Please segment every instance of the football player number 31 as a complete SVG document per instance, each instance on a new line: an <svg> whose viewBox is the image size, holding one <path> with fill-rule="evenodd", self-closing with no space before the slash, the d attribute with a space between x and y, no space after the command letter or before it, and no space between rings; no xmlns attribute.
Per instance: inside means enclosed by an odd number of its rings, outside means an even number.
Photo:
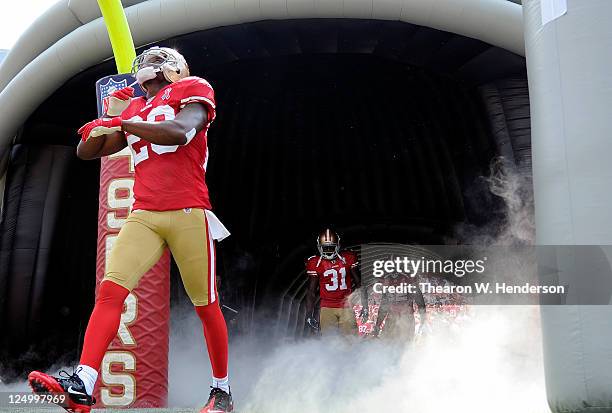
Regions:
<svg viewBox="0 0 612 413"><path fill-rule="evenodd" d="M343 267L338 270L332 268L325 271L323 274L324 277L330 277L330 280L324 285L327 291L345 290L347 289L346 278L346 269L347 268Z"/></svg>
<svg viewBox="0 0 612 413"><path fill-rule="evenodd" d="M130 134L127 135L127 141L133 154L134 166L149 158L149 145L155 153L160 154L175 152L178 148L179 145L161 145L149 143L138 149L134 149L134 144L142 140L138 136ZM173 108L168 105L164 105L153 108L147 116L147 121L158 121L171 120L175 118L175 114ZM140 116L136 115L129 120L145 120Z"/></svg>

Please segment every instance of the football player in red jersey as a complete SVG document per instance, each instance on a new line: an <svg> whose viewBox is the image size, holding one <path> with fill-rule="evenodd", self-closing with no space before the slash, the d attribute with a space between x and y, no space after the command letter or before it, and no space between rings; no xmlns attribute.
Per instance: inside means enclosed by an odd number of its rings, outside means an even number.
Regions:
<svg viewBox="0 0 612 413"><path fill-rule="evenodd" d="M357 255L350 251L340 251L340 237L330 229L324 229L317 238L317 245L320 255L310 257L306 262L306 272L309 278L306 306L307 322L312 328L320 328L322 335L340 332L345 335L358 334L357 326L354 312L347 300L349 295L356 289L361 286L361 277L359 272ZM363 309L360 316L367 319L368 305L366 288L361 288ZM320 295L320 313L318 322L314 314L317 288Z"/></svg>
<svg viewBox="0 0 612 413"><path fill-rule="evenodd" d="M124 301L144 273L156 263L167 245L178 265L185 288L202 323L213 374L210 397L202 412L217 413L234 411L228 379L228 340L226 324L219 305L215 269L215 242L230 234L212 212L205 177L208 155L207 132L215 117L215 97L211 85L204 79L189 75L189 69L183 56L174 49L154 47L145 51L135 59L133 70L137 80L146 93L146 97L133 98L133 89L125 88L115 92L105 102L106 116L88 123L78 130L82 137L76 153L81 159L92 159L114 154L129 145L135 166L134 205L112 248L85 335L80 363L73 375L65 373L63 377L53 377L38 371L30 373L29 382L34 392L65 392L69 395L66 410L87 413L95 402L92 394L103 356L118 330Z"/></svg>

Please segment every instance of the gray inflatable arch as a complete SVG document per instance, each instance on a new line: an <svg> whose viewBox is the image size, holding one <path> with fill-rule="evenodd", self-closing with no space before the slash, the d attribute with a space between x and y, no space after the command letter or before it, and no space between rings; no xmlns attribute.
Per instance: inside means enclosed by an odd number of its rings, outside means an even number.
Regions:
<svg viewBox="0 0 612 413"><path fill-rule="evenodd" d="M524 0L525 42L529 82L532 129L532 148L536 222L536 244L541 245L599 245L603 257L611 258L612 226L611 202L612 166L608 156L612 153L612 105L612 78L610 70L612 51L612 33L609 22L612 17L612 2L591 0L568 0L566 15L542 26L541 10L548 2L544 0ZM612 412L612 306L568 305L564 306L543 306L541 310L543 331L547 391L549 404L555 412ZM548 264L557 266L561 283L573 276L586 279L585 268L578 268L577 256L566 257L558 256L556 261ZM609 267L600 271L602 277L611 278Z"/></svg>
<svg viewBox="0 0 612 413"><path fill-rule="evenodd" d="M610 108L612 103L612 77L609 72L612 37L609 22L612 15L612 2L604 0L570 0L567 14L543 27L540 12L542 0L526 0L523 6L504 0L185 0L123 0L136 46L141 46L181 34L223 26L273 19L328 18L358 18L401 21L446 31L478 39L527 57L531 102L533 169L536 205L537 244L609 244L612 239L612 215L609 211L612 164L608 159L612 149ZM3 62L0 75L0 159L5 161L11 140L36 107L75 74L112 57L112 51L96 2L89 0L61 0L30 27ZM609 307L549 306L542 309L548 401L554 412L612 411L612 312ZM4 171L4 162L0 162L0 176Z"/></svg>
<svg viewBox="0 0 612 413"><path fill-rule="evenodd" d="M182 34L218 27L270 19L331 18L358 18L402 21L472 37L519 54L524 55L521 6L504 0L440 0L436 1L410 0L241 0L227 1L205 0L152 0L139 2L133 0L124 2L126 13L136 47ZM18 129L39 104L72 76L87 68L113 56L105 26L96 3L89 0L63 0L36 21L3 62L0 77L0 104L5 104L5 110L0 113L0 160L6 155L7 144Z"/></svg>

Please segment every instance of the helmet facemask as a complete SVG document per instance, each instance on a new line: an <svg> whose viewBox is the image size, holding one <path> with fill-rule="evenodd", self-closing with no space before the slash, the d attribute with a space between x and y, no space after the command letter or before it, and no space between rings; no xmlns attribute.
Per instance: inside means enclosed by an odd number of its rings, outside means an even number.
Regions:
<svg viewBox="0 0 612 413"><path fill-rule="evenodd" d="M321 256L326 259L334 259L338 254L339 246L335 244L329 243L331 244L327 244L319 245L318 248Z"/></svg>
<svg viewBox="0 0 612 413"><path fill-rule="evenodd" d="M189 76L189 71L188 66L183 56L174 49L166 48L154 47L146 50L135 58L132 65L132 73L136 78L139 84L145 89L143 85L146 81L154 79L160 71L163 73L164 77L168 82L173 83L185 77Z"/></svg>

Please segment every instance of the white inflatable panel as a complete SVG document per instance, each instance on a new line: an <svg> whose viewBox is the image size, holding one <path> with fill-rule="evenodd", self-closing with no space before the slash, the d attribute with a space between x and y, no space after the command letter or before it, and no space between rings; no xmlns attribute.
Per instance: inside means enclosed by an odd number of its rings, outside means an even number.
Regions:
<svg viewBox="0 0 612 413"><path fill-rule="evenodd" d="M23 69L25 65L31 61L37 56L52 46L56 41L67 33L79 27L81 23L76 17L68 8L68 0L63 0L53 6L38 18L18 40L9 52L0 66L0 91Z"/></svg>
<svg viewBox="0 0 612 413"><path fill-rule="evenodd" d="M526 53L528 70L531 107L533 171L537 233L537 244L542 245L612 245L612 161L612 141L610 133L612 129L612 73L609 68L612 64L612 2L596 0L570 0L567 13L542 26L540 0L525 0L524 4ZM612 306L571 305L573 306L542 306L542 318L547 389L549 403L554 412L612 412ZM561 255L556 262L562 278L573 274L586 280L579 288L579 294L590 297L610 281L609 264L592 269L598 274L589 273L584 267L580 268L570 259ZM600 255L609 261L610 251L608 246Z"/></svg>
<svg viewBox="0 0 612 413"><path fill-rule="evenodd" d="M395 19L396 17L401 15L402 4L399 2L391 0L373 0L373 19L390 20Z"/></svg>

